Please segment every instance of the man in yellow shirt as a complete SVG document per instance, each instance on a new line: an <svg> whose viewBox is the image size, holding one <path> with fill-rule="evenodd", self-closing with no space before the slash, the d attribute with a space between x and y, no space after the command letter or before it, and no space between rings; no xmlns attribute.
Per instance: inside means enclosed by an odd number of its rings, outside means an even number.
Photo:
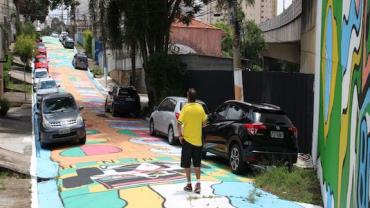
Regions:
<svg viewBox="0 0 370 208"><path fill-rule="evenodd" d="M191 178L190 172L191 161L192 161L197 181L194 192L200 194L200 171L202 151L202 125L206 122L207 118L202 105L196 102L196 93L195 89L191 88L187 91L188 102L182 109L178 121L178 128L180 135L179 139L182 145L181 163L181 167L185 168L185 171L187 179L187 184L184 188L185 191L192 191Z"/></svg>

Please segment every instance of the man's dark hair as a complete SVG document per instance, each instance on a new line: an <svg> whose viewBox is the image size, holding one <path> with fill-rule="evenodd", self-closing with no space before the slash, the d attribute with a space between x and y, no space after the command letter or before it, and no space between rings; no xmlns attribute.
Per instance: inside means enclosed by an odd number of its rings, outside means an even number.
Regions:
<svg viewBox="0 0 370 208"><path fill-rule="evenodd" d="M188 93L187 91L187 95L189 102L195 102L197 98L197 93L195 89L193 88L189 88Z"/></svg>

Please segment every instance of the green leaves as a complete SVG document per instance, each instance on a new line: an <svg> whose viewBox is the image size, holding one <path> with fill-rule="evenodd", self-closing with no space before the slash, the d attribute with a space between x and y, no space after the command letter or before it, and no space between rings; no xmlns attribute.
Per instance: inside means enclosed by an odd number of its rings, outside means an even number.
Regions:
<svg viewBox="0 0 370 208"><path fill-rule="evenodd" d="M21 34L23 35L18 36L15 44L15 54L19 55L20 57L24 57L27 59L31 59L33 56L35 45L35 40L32 36L25 34Z"/></svg>

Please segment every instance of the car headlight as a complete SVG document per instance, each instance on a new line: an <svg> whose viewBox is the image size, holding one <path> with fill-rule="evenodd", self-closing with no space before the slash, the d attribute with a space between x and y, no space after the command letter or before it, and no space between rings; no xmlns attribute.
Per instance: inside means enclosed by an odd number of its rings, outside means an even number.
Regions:
<svg viewBox="0 0 370 208"><path fill-rule="evenodd" d="M49 123L47 119L45 119L44 117L43 122L42 124L44 128L52 128L51 124Z"/></svg>
<svg viewBox="0 0 370 208"><path fill-rule="evenodd" d="M77 119L76 120L77 124L79 125L83 124L84 121L81 115L78 115Z"/></svg>

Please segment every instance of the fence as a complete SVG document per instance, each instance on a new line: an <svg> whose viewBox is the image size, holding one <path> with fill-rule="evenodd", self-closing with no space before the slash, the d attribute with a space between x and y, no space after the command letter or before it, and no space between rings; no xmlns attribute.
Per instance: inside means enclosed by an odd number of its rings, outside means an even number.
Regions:
<svg viewBox="0 0 370 208"><path fill-rule="evenodd" d="M287 114L299 131L299 151L305 153L311 153L312 140L313 102L313 91L314 75L310 74L275 72L255 72L243 71L244 98L246 102L257 103L269 103L280 106ZM233 71L229 70L188 70L188 78L186 86L195 88L197 90L199 99L206 103L211 112L220 104L227 100L234 99L234 90Z"/></svg>

